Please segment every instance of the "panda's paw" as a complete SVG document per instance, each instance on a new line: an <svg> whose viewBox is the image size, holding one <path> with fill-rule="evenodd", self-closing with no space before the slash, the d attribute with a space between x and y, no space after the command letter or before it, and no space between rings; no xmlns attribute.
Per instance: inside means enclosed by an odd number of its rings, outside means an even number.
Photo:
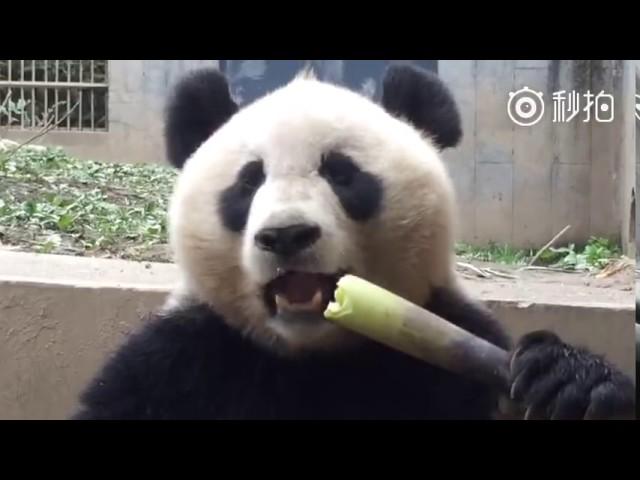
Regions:
<svg viewBox="0 0 640 480"><path fill-rule="evenodd" d="M565 343L553 333L546 331L536 331L528 334L521 338L510 355L510 398L522 406L525 419L598 419L635 418L635 388L632 380L599 356Z"/></svg>

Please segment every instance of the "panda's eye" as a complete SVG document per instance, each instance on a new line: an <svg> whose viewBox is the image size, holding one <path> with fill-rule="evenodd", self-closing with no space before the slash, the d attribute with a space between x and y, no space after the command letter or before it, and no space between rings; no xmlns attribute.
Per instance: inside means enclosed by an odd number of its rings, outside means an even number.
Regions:
<svg viewBox="0 0 640 480"><path fill-rule="evenodd" d="M319 173L334 185L345 187L351 185L358 171L357 167L349 157L338 152L331 152L323 156Z"/></svg>
<svg viewBox="0 0 640 480"><path fill-rule="evenodd" d="M263 183L265 178L262 161L258 160L247 163L240 172L239 177L239 184L244 188L250 190L256 190Z"/></svg>

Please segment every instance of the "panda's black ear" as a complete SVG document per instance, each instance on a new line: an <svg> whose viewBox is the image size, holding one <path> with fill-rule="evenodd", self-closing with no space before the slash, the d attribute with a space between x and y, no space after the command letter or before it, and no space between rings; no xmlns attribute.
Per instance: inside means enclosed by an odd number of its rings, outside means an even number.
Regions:
<svg viewBox="0 0 640 480"><path fill-rule="evenodd" d="M383 83L382 100L382 105L388 112L409 122L416 128L427 134L439 148L443 149L456 146L462 137L462 132L460 116L453 95L438 76L414 66L406 64L396 64L390 66L386 72Z"/></svg>
<svg viewBox="0 0 640 480"><path fill-rule="evenodd" d="M208 68L194 71L186 76L177 83L168 102L165 114L165 137L168 160L177 168L181 168L189 157L194 153L201 144L219 128L239 109L231 97L228 82L224 75L216 69Z"/></svg>

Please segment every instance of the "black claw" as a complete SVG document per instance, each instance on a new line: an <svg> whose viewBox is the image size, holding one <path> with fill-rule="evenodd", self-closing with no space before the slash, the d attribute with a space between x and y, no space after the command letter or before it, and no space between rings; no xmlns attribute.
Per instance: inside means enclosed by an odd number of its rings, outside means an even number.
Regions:
<svg viewBox="0 0 640 480"><path fill-rule="evenodd" d="M579 420L583 419L589 404L589 396L588 392L575 383L571 383L564 387L558 394L553 404L551 416L551 420Z"/></svg>
<svg viewBox="0 0 640 480"><path fill-rule="evenodd" d="M536 413L538 418L547 419L551 417L552 411L552 406L555 399L561 390L570 383L571 379L569 376L561 373L553 372L550 375L544 376L531 386L525 398L531 409Z"/></svg>
<svg viewBox="0 0 640 480"><path fill-rule="evenodd" d="M548 371L553 368L557 360L553 351L547 348L543 347L525 351L519 354L512 363L511 378L512 378L511 395L512 399L519 401L525 400L532 386L537 380L546 376Z"/></svg>
<svg viewBox="0 0 640 480"><path fill-rule="evenodd" d="M631 419L635 418L635 400L634 385L625 378L620 378L618 382L610 381L600 384L591 391L590 398L590 404L585 414L585 419L594 420L601 420L618 418L623 419Z"/></svg>

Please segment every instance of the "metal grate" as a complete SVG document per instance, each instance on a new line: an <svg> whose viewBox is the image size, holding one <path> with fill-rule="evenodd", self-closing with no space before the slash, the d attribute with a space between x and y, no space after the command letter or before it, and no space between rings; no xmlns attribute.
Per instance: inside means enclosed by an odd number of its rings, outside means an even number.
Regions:
<svg viewBox="0 0 640 480"><path fill-rule="evenodd" d="M45 128L61 131L108 131L108 60L0 60L0 127L16 129L41 129Z"/></svg>

